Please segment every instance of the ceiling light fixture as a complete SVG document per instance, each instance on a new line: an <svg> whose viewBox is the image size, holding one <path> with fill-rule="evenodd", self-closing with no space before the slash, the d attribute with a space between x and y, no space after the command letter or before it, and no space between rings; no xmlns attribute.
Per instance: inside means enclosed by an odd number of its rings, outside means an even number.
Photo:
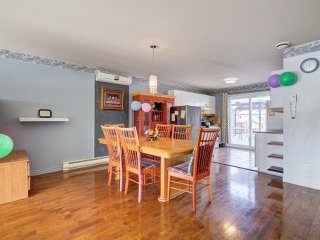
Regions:
<svg viewBox="0 0 320 240"><path fill-rule="evenodd" d="M239 78L235 77L230 77L222 79L226 82L225 83L229 84L234 83L236 83Z"/></svg>
<svg viewBox="0 0 320 240"><path fill-rule="evenodd" d="M157 85L158 87L157 75L155 75L154 68L154 51L158 46L154 44L152 45L150 45L150 47L153 51L153 62L152 73L149 77L149 90L151 94L157 94Z"/></svg>

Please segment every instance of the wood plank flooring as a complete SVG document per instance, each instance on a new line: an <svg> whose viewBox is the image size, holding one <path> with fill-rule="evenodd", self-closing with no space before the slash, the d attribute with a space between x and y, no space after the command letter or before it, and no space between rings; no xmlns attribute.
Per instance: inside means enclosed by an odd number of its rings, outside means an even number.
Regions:
<svg viewBox="0 0 320 240"><path fill-rule="evenodd" d="M114 182L111 187L107 187L107 175L105 169L74 172L70 174L56 173L33 177L31 183L30 198L7 204L0 205L0 239L56 239L60 240L67 239L174 239L246 239L250 240L277 239L320 239L320 191L310 189L289 184L283 184L277 178L251 171L219 164L212 164L212 188L213 202L208 204L206 190L200 191L197 198L197 213L192 213L192 200L190 194L182 194L168 203L159 203L157 199L159 195L159 186L148 186L143 189L143 197L141 205L137 203L138 191L136 184L130 184L128 196L119 192L118 182Z"/></svg>

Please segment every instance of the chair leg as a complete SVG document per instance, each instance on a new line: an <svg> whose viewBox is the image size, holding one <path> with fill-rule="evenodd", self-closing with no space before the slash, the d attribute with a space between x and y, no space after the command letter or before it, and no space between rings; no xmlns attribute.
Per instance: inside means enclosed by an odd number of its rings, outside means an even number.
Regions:
<svg viewBox="0 0 320 240"><path fill-rule="evenodd" d="M113 175L112 170L112 165L110 165L108 169L109 174L108 185L109 187L111 185L112 177L112 173Z"/></svg>
<svg viewBox="0 0 320 240"><path fill-rule="evenodd" d="M122 166L119 167L120 175L120 192L122 192L123 188L123 170Z"/></svg>
<svg viewBox="0 0 320 240"><path fill-rule="evenodd" d="M146 175L144 173L143 178L143 185L146 185Z"/></svg>
<svg viewBox="0 0 320 240"><path fill-rule="evenodd" d="M193 212L196 212L196 181L193 181L192 195L193 205Z"/></svg>
<svg viewBox="0 0 320 240"><path fill-rule="evenodd" d="M126 171L126 178L125 189L125 193L126 195L128 191L129 179L129 171Z"/></svg>
<svg viewBox="0 0 320 240"><path fill-rule="evenodd" d="M171 177L169 172L168 177L168 184L167 195L167 199L168 203L170 201L170 197L171 191L170 193L171 189Z"/></svg>
<svg viewBox="0 0 320 240"><path fill-rule="evenodd" d="M138 200L139 204L141 202L142 194L142 176L144 176L144 180L145 179L145 175L139 175L138 178L139 176L139 185Z"/></svg>
<svg viewBox="0 0 320 240"><path fill-rule="evenodd" d="M208 200L210 204L212 200L211 187L210 174L207 178L207 182L208 186L207 189L208 187Z"/></svg>

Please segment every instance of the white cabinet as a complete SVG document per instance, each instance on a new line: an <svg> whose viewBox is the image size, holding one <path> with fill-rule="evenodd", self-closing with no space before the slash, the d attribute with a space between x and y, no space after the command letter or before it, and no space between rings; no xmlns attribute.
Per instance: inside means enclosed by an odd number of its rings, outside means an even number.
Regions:
<svg viewBox="0 0 320 240"><path fill-rule="evenodd" d="M184 106L182 105L196 106L200 107L206 111L212 114L215 114L215 98L216 97L203 94L193 93L184 91L176 90L169 90L167 95L171 95L176 97L175 100L175 106Z"/></svg>

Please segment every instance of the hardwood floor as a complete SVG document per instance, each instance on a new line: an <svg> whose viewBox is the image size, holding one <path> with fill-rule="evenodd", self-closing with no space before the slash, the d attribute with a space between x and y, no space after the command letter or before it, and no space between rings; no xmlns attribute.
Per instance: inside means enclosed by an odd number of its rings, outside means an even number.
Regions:
<svg viewBox="0 0 320 240"><path fill-rule="evenodd" d="M169 204L158 202L159 187L149 186L144 189L141 205L137 201L138 191L136 183L131 185L128 195L119 192L118 183L114 182L111 187L107 187L107 175L105 169L97 169L93 171L82 171L65 174L61 172L32 177L30 198L7 204L0 205L0 239L103 239L223 239L320 239L320 191L310 189L288 184L283 184L276 179L264 174L219 164L213 164L212 185L212 203L208 204L206 190L200 191L197 198L198 210L196 214L192 213L192 199L190 194L183 194L171 200Z"/></svg>
<svg viewBox="0 0 320 240"><path fill-rule="evenodd" d="M255 154L253 150L241 149L240 148L224 147L225 148L220 148L215 150L214 162L236 167L245 168L243 169L258 170L255 166Z"/></svg>

